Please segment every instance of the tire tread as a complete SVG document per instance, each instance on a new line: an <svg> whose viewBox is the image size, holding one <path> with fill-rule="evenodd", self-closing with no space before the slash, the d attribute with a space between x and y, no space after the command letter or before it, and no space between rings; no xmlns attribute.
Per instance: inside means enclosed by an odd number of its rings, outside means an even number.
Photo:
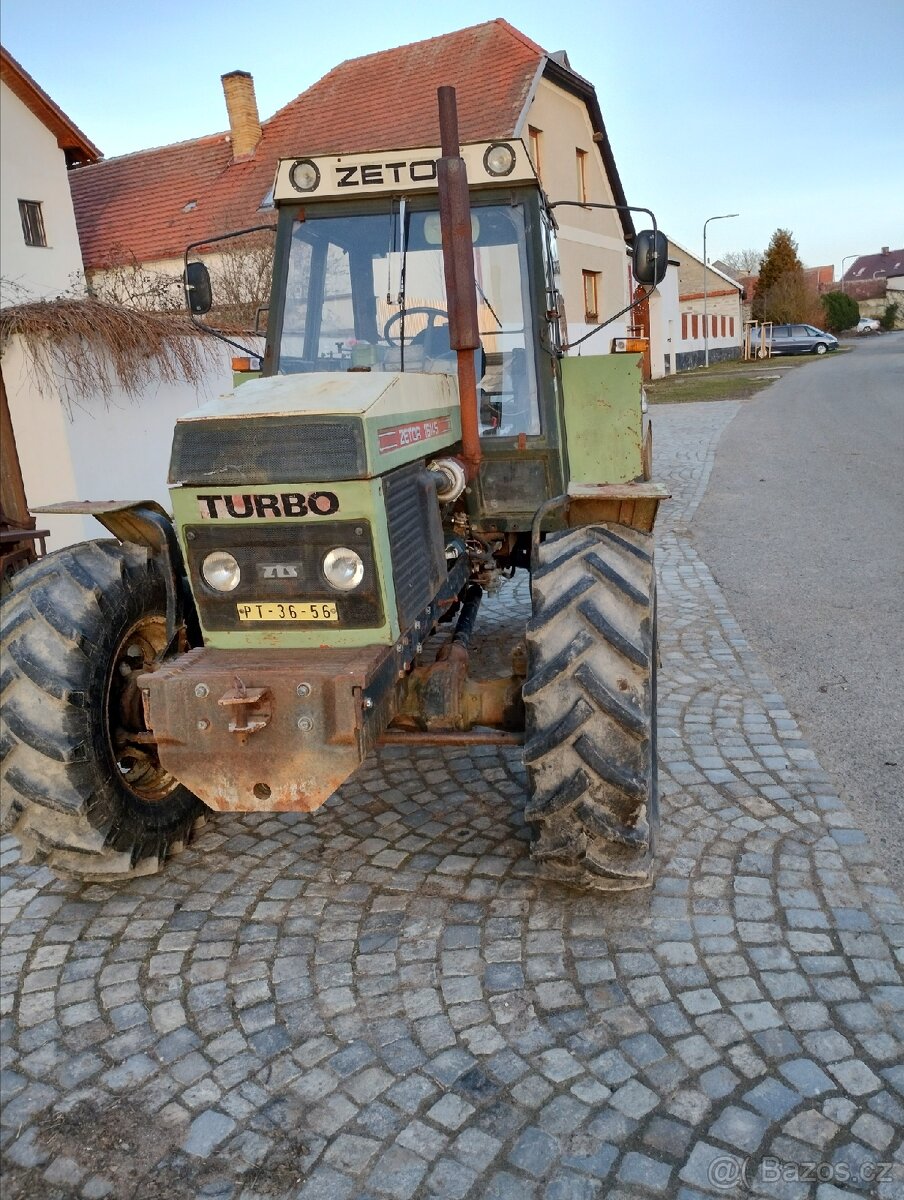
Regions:
<svg viewBox="0 0 904 1200"><path fill-rule="evenodd" d="M98 714L92 712L91 680L96 677L98 644L138 604L159 592L161 581L156 565L143 548L106 540L78 544L49 554L16 575L0 612L0 696L0 779L0 829L17 837L22 845L22 861L44 863L58 873L94 880L118 879L151 873L187 843L204 806L179 786L144 819L125 813L115 804L118 784L92 747Z"/></svg>
<svg viewBox="0 0 904 1200"><path fill-rule="evenodd" d="M649 884L657 807L655 757L655 577L651 536L623 526L601 525L566 531L542 543L532 578L533 615L527 630L529 668L523 691L527 717L526 757L531 793L524 817L534 827L533 855L543 876L574 886L604 890L622 890Z"/></svg>

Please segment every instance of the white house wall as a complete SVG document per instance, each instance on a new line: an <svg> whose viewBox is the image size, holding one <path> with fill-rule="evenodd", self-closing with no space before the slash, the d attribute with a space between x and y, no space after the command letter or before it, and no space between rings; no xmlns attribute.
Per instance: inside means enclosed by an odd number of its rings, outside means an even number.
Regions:
<svg viewBox="0 0 904 1200"><path fill-rule="evenodd" d="M669 246L670 258L678 262L680 319L676 326L675 337L677 370L684 370L704 365L708 346L710 363L740 358L744 330L740 288L710 265L704 269L703 260L670 239ZM708 336L704 336L704 306ZM707 291L705 305L703 295L704 279Z"/></svg>
<svg viewBox="0 0 904 1200"><path fill-rule="evenodd" d="M6 84L0 83L0 274L4 278L3 303L12 304L25 299L46 299L56 297L81 280L82 264L64 154L55 137ZM47 247L30 246L25 243L18 203L19 199L41 202Z"/></svg>
<svg viewBox="0 0 904 1200"><path fill-rule="evenodd" d="M563 207L555 210L560 268L559 288L565 300L569 342L593 328L584 321L583 271L600 272L599 314L602 319L624 307L629 302L629 277L625 259L625 238L619 215L612 211ZM540 81L521 135L529 147L528 125L540 131L541 182L550 200L578 200L577 149L584 150L589 202L613 204L613 197L585 103L546 80ZM584 344L584 353L607 353L612 338L625 335L626 322L621 318Z"/></svg>
<svg viewBox="0 0 904 1200"><path fill-rule="evenodd" d="M2 372L26 497L30 505L77 497L75 469L70 448L67 416L56 389L37 386L34 366L20 337L12 337L5 346L2 361ZM36 515L38 528L49 529L48 550L98 534L85 532L91 525L100 530L94 522L82 517L64 518Z"/></svg>
<svg viewBox="0 0 904 1200"><path fill-rule="evenodd" d="M740 308L740 298L736 297L708 297L706 318L709 334L708 340L704 337L704 321L702 300L681 303L680 324L677 333L677 370L683 370L704 365L708 341L710 363L740 358L743 338L743 324Z"/></svg>
<svg viewBox="0 0 904 1200"><path fill-rule="evenodd" d="M203 389L184 382L172 383L160 381L144 389L136 401L116 387L108 401L99 396L67 401L60 386L36 386L34 369L18 337L4 351L2 367L26 494L31 506L71 500L156 500L169 510L169 498L166 484L173 428L177 418L232 387L231 359L227 347L211 358ZM93 517L38 516L39 527L50 529L49 551L89 538L108 536Z"/></svg>
<svg viewBox="0 0 904 1200"><path fill-rule="evenodd" d="M665 277L649 300L650 318L650 345L651 375L654 380L677 371L677 354L680 348L680 317L678 293L678 270L676 264L670 263Z"/></svg>

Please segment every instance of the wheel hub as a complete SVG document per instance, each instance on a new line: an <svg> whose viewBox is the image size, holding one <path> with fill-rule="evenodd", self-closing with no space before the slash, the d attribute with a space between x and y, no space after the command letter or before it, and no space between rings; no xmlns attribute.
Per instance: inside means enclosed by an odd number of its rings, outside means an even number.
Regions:
<svg viewBox="0 0 904 1200"><path fill-rule="evenodd" d="M123 784L141 800L152 803L164 800L175 788L178 782L160 765L155 737L146 727L141 694L137 681L141 673L152 669L167 646L166 623L162 616L147 616L136 622L121 639L113 658L108 684L105 710L106 740L111 758Z"/></svg>

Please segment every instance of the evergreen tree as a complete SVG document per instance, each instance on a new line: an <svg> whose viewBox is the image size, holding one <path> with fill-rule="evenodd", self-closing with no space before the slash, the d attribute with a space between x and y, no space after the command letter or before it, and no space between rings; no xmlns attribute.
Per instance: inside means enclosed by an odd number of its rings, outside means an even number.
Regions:
<svg viewBox="0 0 904 1200"><path fill-rule="evenodd" d="M789 317L786 312L788 295L796 292L803 295L803 267L797 252L797 245L789 230L778 228L773 235L763 259L752 303L752 316L759 320L803 320L803 315ZM770 294L776 286L782 301L778 306L782 309L781 315L774 315L770 310Z"/></svg>
<svg viewBox="0 0 904 1200"><path fill-rule="evenodd" d="M857 324L860 315L858 303L848 294L837 291L823 294L820 298L825 313L825 326L829 331L836 333L851 328Z"/></svg>

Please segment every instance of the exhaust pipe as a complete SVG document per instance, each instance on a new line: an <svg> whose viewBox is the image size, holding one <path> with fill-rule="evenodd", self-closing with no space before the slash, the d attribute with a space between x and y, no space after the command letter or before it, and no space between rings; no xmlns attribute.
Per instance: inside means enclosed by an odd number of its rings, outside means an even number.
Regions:
<svg viewBox="0 0 904 1200"><path fill-rule="evenodd" d="M457 354L463 457L470 481L477 473L481 459L475 352L480 347L469 195L465 162L460 155L456 94L454 87L444 86L437 89L442 156L437 165L441 230L449 319L450 344Z"/></svg>

